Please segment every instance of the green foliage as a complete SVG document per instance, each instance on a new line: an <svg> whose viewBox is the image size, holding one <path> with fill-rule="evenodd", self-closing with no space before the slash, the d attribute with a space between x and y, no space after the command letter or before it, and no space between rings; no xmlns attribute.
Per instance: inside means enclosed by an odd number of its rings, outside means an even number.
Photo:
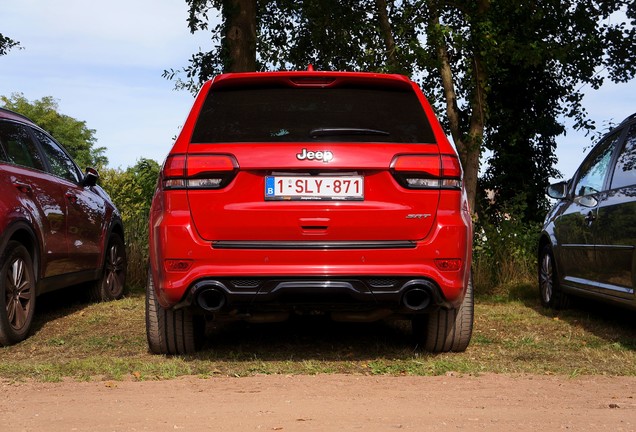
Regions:
<svg viewBox="0 0 636 432"><path fill-rule="evenodd" d="M387 51L380 32L377 6L375 0L357 0L346 2L335 0L307 1L285 0L255 0L257 8L256 17L257 42L256 69L260 71L271 70L306 69L310 63L318 70L353 70L401 73L408 74L413 72L417 56L413 54L421 50L414 27L418 13L417 6L407 1L399 8L389 1L390 19L402 45L396 47L398 66L387 65ZM175 81L176 89L185 89L195 94L204 82L216 75L229 71L226 38L228 26L229 9L234 6L231 0L185 0L189 8L188 26L191 32L211 31L211 47L193 54L184 68L164 70L163 77ZM209 27L212 12L223 19L214 29Z"/></svg>
<svg viewBox="0 0 636 432"><path fill-rule="evenodd" d="M543 194L548 178L560 175L554 168L556 139L564 130L562 118L572 117L577 127L592 131L596 126L587 119L582 103L584 85L599 88L605 79L628 81L636 75L636 7L631 1L579 0L548 0L540 2L473 0L387 0L386 5L390 34L395 43L391 60L385 43L386 31L380 23L379 5L384 2L373 0L337 1L256 0L257 70L305 69L310 62L320 70L354 70L403 73L411 76L422 85L439 114L452 110L457 116L457 122L444 121L453 136L463 162L471 200L482 148L493 152L480 187L496 190L499 198L494 205L500 213L501 206L524 190L526 205L522 220L540 222L547 205ZM177 86L195 93L204 81L225 70L223 42L227 28L225 20L213 29L208 27L211 14L216 13L227 21L229 0L186 0L190 13L188 24L191 31L211 31L211 49L194 53L186 69L165 71L164 76L176 80ZM442 52L446 53L450 68L442 71ZM442 72L451 74L450 83L442 84Z"/></svg>
<svg viewBox="0 0 636 432"><path fill-rule="evenodd" d="M277 0L264 3L260 14L258 51L262 70L297 68L304 71L308 64L313 64L317 70L357 70L378 71L385 68L386 62L385 50L379 28L377 9L375 0L359 0L344 2L337 0L309 1Z"/></svg>
<svg viewBox="0 0 636 432"><path fill-rule="evenodd" d="M473 253L474 282L477 290L480 294L502 295L510 295L516 285L525 284L536 285L538 239L542 226L536 222L524 222L523 217L525 210L525 199L520 196L503 207L501 213L485 213L475 223L475 233Z"/></svg>
<svg viewBox="0 0 636 432"><path fill-rule="evenodd" d="M127 170L109 168L105 169L100 172L101 182L104 188L109 194L122 213L122 220L127 223L137 218L147 218L160 169L160 165L154 160L142 158L133 166L126 169Z"/></svg>
<svg viewBox="0 0 636 432"><path fill-rule="evenodd" d="M549 204L545 194L550 178L558 178L561 174L553 167L557 161L554 152L556 148L556 137L564 132L564 128L559 122L558 115L560 111L559 98L545 96L536 92L532 88L542 88L545 93L561 94L564 90L551 71L539 68L516 65L509 65L507 69L514 73L505 77L493 77L491 90L489 94L490 124L485 141L485 146L493 152L488 161L488 166L480 182L480 189L496 191L496 200L488 205L490 211L502 212L504 204L522 195L526 206L521 216L523 220L538 222L542 221L548 209Z"/></svg>
<svg viewBox="0 0 636 432"><path fill-rule="evenodd" d="M218 16L228 0L185 0L188 7L188 27L191 32L211 30L211 49L207 50L202 49L190 57L188 66L176 70L171 68L163 71L162 77L171 80L175 80L175 89L188 90L195 96L203 83L224 71L228 62L228 57L226 44L222 42L228 29L228 23L224 20L212 29L209 28L210 16L211 12Z"/></svg>
<svg viewBox="0 0 636 432"><path fill-rule="evenodd" d="M96 147L95 130L88 128L85 121L80 121L72 117L59 113L58 101L50 96L31 102L21 93L13 93L10 97L0 96L0 100L6 108L26 116L49 133L59 142L63 145L80 167L93 167L100 168L107 165L109 159L104 155L106 147Z"/></svg>
<svg viewBox="0 0 636 432"><path fill-rule="evenodd" d="M156 183L161 166L154 160L141 158L136 165L125 170L117 169L105 169L100 172L101 183L121 212L125 228L128 264L127 283L133 287L140 287L145 286L148 255L148 216Z"/></svg>
<svg viewBox="0 0 636 432"><path fill-rule="evenodd" d="M492 43L485 46L488 59L495 60L487 64L490 72L488 99L488 127L484 144L493 153L482 181L483 189L497 190L497 200L493 205L498 208L521 192L525 193L527 206L522 218L529 221L541 221L547 207L544 191L550 177L557 178L561 175L554 168L556 143L555 138L565 131L560 120L569 114L579 126L590 130L596 127L586 120L582 102L581 84L586 83L596 88L603 83L605 74L598 72L605 70L611 80L620 81L634 78L633 62L636 36L634 27L609 15L626 8L626 2L582 1L577 2L552 0L540 3L492 2L489 16L490 24L488 34ZM618 61L609 52L620 52L624 59Z"/></svg>
<svg viewBox="0 0 636 432"><path fill-rule="evenodd" d="M6 55L10 49L17 47L20 49L19 44L20 46L20 43L0 33L0 56Z"/></svg>

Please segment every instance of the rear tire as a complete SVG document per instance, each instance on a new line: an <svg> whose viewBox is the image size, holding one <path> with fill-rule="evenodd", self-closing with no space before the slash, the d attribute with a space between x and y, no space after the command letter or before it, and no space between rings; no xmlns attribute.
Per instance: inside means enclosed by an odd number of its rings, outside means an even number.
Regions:
<svg viewBox="0 0 636 432"><path fill-rule="evenodd" d="M171 309L165 309L159 304L155 294L154 283L151 272L149 270L146 289L146 331L149 348L152 353L169 355L192 354L202 347L204 339L204 323L187 307L175 310Z"/></svg>
<svg viewBox="0 0 636 432"><path fill-rule="evenodd" d="M18 242L10 241L0 259L0 345L7 346L24 340L28 335L32 324L36 301L35 278L35 272L33 267L32 258L26 248Z"/></svg>
<svg viewBox="0 0 636 432"><path fill-rule="evenodd" d="M555 309L563 309L567 307L569 302L568 296L561 291L554 258L550 245L545 245L541 250L539 258L539 268L538 272L539 290L541 302L544 307Z"/></svg>
<svg viewBox="0 0 636 432"><path fill-rule="evenodd" d="M462 304L458 309L439 309L424 316L420 316L413 318L412 323L413 334L419 342L423 344L425 350L431 352L437 353L444 352L464 352L468 346L472 336L473 323L474 317L474 299L472 279L471 274Z"/></svg>
<svg viewBox="0 0 636 432"><path fill-rule="evenodd" d="M127 260L124 242L119 235L112 233L109 238L107 248L105 254L104 264L101 278L95 282L92 288L91 297L93 301L108 301L121 299L128 291L126 284Z"/></svg>

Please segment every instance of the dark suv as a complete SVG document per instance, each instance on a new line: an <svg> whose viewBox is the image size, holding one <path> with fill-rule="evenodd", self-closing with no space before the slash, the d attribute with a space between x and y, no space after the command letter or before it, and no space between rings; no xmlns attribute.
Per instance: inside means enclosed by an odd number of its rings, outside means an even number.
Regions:
<svg viewBox="0 0 636 432"><path fill-rule="evenodd" d="M409 319L417 339L430 351L463 351L470 341L473 321L473 293L471 275L472 226L458 158L419 87L404 76L362 73L308 71L230 74L218 76L203 86L181 132L163 166L150 213L150 268L147 291L147 333L150 349L157 353L185 353L195 351L202 341L206 321L243 320L254 323L286 320L291 314L324 315L339 321L372 321L388 318Z"/></svg>
<svg viewBox="0 0 636 432"><path fill-rule="evenodd" d="M586 296L636 310L636 114L633 114L605 136L587 156L570 181L553 184L548 189L548 196L559 200L547 215L540 242L539 253L539 286L542 303L546 306L558 308L565 306L569 295Z"/></svg>
<svg viewBox="0 0 636 432"><path fill-rule="evenodd" d="M119 213L105 192L97 185L98 173L89 167L84 175L65 150L50 135L27 118L0 107L0 345L10 345L28 337L38 294L81 283L89 283L93 296L101 300L117 299L123 296L125 288L126 261L123 227Z"/></svg>

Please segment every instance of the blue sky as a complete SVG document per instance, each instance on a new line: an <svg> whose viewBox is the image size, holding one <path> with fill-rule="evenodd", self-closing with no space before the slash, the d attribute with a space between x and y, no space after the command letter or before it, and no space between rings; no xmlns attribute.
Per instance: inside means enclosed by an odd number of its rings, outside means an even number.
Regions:
<svg viewBox="0 0 636 432"><path fill-rule="evenodd" d="M184 67L191 54L210 43L206 34L191 35L187 27L187 6L183 0L144 0L95 2L82 0L1 0L0 32L20 42L22 50L13 49L5 56L0 57L0 95L8 96L14 92L22 92L30 101L51 95L58 100L60 112L86 122L88 127L96 130L97 145L105 147L110 166L124 168L135 164L140 157L147 157L162 162L169 150L173 137L177 135L194 99L188 91L173 91L174 83L161 77L163 69Z"/></svg>
<svg viewBox="0 0 636 432"><path fill-rule="evenodd" d="M0 32L20 42L23 50L10 50L8 55L0 57L0 95L8 96L14 92L22 92L30 101L50 95L58 100L60 112L86 122L88 127L96 130L97 145L105 147L110 166L125 168L134 164L142 157L163 161L191 106L193 98L189 92L173 90L174 83L161 77L163 69L184 67L192 53L209 46L211 37L205 33L190 34L186 24L187 8L184 0L111 0L107 2L95 2L83 0L0 0ZM599 90L585 89L584 105L597 125L603 126L609 121L617 123L636 111L636 81L631 83L615 85L608 83ZM568 127L566 136L557 138L558 168L566 178L571 176L583 157L583 150L591 144L590 139Z"/></svg>

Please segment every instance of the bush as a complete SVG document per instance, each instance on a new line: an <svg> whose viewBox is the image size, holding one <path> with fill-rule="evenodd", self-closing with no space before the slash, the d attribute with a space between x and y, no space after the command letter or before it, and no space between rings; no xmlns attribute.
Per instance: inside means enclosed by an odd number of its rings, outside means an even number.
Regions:
<svg viewBox="0 0 636 432"><path fill-rule="evenodd" d="M541 224L537 222L523 222L521 215L523 209L513 204L507 207L505 211L495 216L485 217L475 222L475 235L473 253L473 274L476 291L482 294L491 295L509 295L512 289L523 284L536 284L538 239L541 229Z"/></svg>
<svg viewBox="0 0 636 432"><path fill-rule="evenodd" d="M128 262L127 283L132 289L144 287L146 283L148 255L148 227L149 211L160 168L159 164L153 160L141 159L136 165L124 171L120 169L105 169L100 173L101 183L121 213L124 226Z"/></svg>

